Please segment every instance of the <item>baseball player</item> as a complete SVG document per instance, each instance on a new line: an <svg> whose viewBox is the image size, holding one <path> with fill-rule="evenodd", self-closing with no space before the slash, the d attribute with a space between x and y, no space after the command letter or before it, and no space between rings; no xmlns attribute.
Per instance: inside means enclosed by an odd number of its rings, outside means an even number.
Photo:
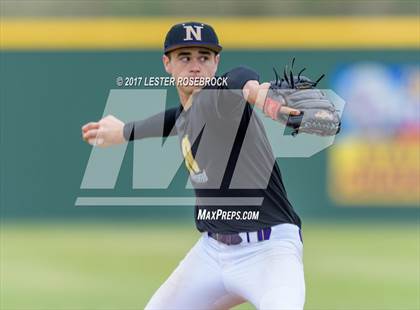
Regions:
<svg viewBox="0 0 420 310"><path fill-rule="evenodd" d="M254 107L260 109L266 116L299 130L303 128L301 122L304 111L292 108L292 103L321 99L318 93L311 93L316 84L305 78L292 76L270 83L260 83L258 74L250 68L243 66L233 69L219 77L218 83L199 85L195 83L176 83L180 105L143 120L125 124L113 116L108 116L97 122L90 122L82 127L83 139L89 143L103 147L143 138L177 135L197 200L195 211L196 226L202 236L146 305L146 309L228 309L247 300L258 309L303 309L305 300L305 289L301 221L288 199L280 172L261 121L253 111ZM163 64L166 71L177 81L194 81L215 78L222 48L214 29L209 25L193 21L172 26L167 35L164 44ZM282 93L278 91L284 88L295 90ZM299 88L304 88L310 92L300 92Z"/></svg>

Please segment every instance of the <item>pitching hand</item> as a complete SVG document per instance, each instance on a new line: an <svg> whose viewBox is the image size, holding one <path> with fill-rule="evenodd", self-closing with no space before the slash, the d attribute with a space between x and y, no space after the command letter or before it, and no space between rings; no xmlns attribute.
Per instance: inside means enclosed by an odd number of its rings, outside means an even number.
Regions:
<svg viewBox="0 0 420 310"><path fill-rule="evenodd" d="M100 120L99 122L90 122L86 124L82 127L82 134L83 140L87 142L91 145L103 147L119 144L126 142L124 138L123 133L124 124L122 121L111 115L108 115Z"/></svg>

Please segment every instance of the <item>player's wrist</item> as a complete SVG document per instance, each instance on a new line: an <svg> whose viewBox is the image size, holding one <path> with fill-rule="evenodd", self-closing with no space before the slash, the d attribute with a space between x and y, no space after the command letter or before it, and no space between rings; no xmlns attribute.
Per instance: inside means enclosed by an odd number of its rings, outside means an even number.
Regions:
<svg viewBox="0 0 420 310"><path fill-rule="evenodd" d="M280 113L281 107L284 106L284 99L281 97L275 98L271 98L268 94L264 102L262 110L264 114L274 120L278 120L278 117Z"/></svg>
<svg viewBox="0 0 420 310"><path fill-rule="evenodd" d="M134 140L134 122L128 122L123 126L122 135L125 141L130 141Z"/></svg>

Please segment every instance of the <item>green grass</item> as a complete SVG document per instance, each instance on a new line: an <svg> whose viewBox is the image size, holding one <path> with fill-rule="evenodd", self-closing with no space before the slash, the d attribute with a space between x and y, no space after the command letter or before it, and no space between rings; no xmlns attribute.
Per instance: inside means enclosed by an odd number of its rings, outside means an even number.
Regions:
<svg viewBox="0 0 420 310"><path fill-rule="evenodd" d="M181 225L129 223L36 224L32 223L9 224L2 224L0 251L1 265L0 310L21 309L73 309L142 309L152 294L167 277L199 236L190 224ZM415 225L378 224L374 225L324 224L304 224L304 255L307 296L305 309L376 309L419 309L420 247L419 228ZM244 304L234 309L254 309L250 304Z"/></svg>

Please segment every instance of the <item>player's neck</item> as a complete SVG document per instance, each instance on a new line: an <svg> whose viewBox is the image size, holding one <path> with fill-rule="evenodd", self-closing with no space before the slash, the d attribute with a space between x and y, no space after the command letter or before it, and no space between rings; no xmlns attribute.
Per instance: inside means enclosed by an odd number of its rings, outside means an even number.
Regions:
<svg viewBox="0 0 420 310"><path fill-rule="evenodd" d="M178 89L178 92L181 104L183 106L183 110L185 111L189 109L191 107L192 103L192 98L193 93L187 93L182 91Z"/></svg>

